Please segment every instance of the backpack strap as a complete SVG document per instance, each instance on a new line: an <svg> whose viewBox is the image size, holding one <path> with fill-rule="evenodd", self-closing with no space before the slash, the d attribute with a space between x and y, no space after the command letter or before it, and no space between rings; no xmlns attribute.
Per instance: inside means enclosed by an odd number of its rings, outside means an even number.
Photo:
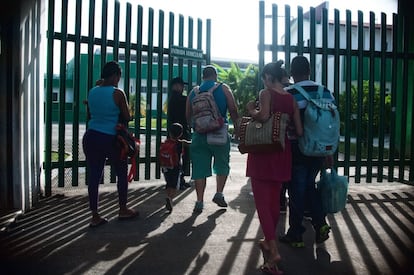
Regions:
<svg viewBox="0 0 414 275"><path fill-rule="evenodd" d="M321 100L317 100L310 97L309 93L305 91L305 90L302 86L295 84L292 86L299 92L300 92L303 97L309 102L311 102L319 108L322 109L327 110L336 109L336 108L335 104L331 103ZM325 87L321 85L318 85L318 89L317 92L319 96L319 99L323 99L323 94Z"/></svg>
<svg viewBox="0 0 414 275"><path fill-rule="evenodd" d="M212 93L219 87L224 83L218 82L216 84L215 82L215 86L214 84L208 91L207 89L207 92ZM197 94L200 92L200 86L195 86L193 89L194 93Z"/></svg>
<svg viewBox="0 0 414 275"><path fill-rule="evenodd" d="M294 88L308 101L311 101L312 100L310 96L305 90L304 88L303 90L303 87L297 84L294 84L293 87Z"/></svg>
<svg viewBox="0 0 414 275"><path fill-rule="evenodd" d="M193 89L194 94L196 95L200 92L199 87L200 86L194 86Z"/></svg>

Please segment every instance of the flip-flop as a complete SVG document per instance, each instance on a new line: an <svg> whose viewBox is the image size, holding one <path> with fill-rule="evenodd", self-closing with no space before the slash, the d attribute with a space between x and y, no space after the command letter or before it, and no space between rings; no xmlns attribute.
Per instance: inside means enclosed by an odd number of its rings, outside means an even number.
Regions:
<svg viewBox="0 0 414 275"><path fill-rule="evenodd" d="M260 267L260 271L261 269L262 273L272 275L280 275L284 274L283 271L279 270L276 264L272 264L266 263Z"/></svg>
<svg viewBox="0 0 414 275"><path fill-rule="evenodd" d="M104 218L101 218L99 222L95 223L90 223L89 226L91 228L95 228L108 223L108 219Z"/></svg>

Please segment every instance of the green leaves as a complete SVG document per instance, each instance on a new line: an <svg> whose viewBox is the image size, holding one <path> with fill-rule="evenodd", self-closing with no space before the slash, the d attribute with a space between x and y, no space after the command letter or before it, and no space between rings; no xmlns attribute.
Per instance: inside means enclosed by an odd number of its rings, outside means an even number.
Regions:
<svg viewBox="0 0 414 275"><path fill-rule="evenodd" d="M216 67L218 74L218 79L223 82L227 84L231 89L233 93L238 109L240 115L247 115L246 104L250 101L255 99L259 90L258 84L259 76L258 67L252 64L248 65L245 69L241 69L238 64L232 62L229 69L225 69L216 64L212 64Z"/></svg>

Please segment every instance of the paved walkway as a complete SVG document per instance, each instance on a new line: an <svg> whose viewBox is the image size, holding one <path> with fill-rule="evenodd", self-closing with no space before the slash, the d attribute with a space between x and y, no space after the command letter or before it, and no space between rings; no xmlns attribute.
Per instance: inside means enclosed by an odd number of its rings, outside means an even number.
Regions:
<svg viewBox="0 0 414 275"><path fill-rule="evenodd" d="M87 194L85 189L65 191L55 190L52 197L44 199L37 208L17 218L0 236L1 274L175 274L260 274L258 268L263 261L256 242L262 236L249 183L244 176L245 156L235 153L232 157L232 170L225 192L229 207L221 211L211 200L215 188L213 180L209 178L204 212L197 216L192 214L195 198L194 187L181 191L177 198L173 213L169 215L164 210L164 184L162 180L134 182L130 185L129 205L140 209L141 217L130 221L117 221L117 199L115 186L108 184L101 187L100 212L111 220L106 226L93 229L88 228L89 214L87 207ZM393 183L371 184L351 184L349 188L349 197L346 209L340 213L328 216L328 221L332 228L331 238L319 246L313 243L314 236L309 221L303 221L308 229L304 237L306 248L296 249L280 244L280 252L283 258L280 267L288 274L414 274L414 186ZM278 231L283 233L287 227L287 217L283 215L280 220Z"/></svg>

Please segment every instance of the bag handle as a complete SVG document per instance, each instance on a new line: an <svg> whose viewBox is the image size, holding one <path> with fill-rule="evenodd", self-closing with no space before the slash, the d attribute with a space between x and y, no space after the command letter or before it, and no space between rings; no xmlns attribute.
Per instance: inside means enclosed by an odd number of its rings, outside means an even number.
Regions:
<svg viewBox="0 0 414 275"><path fill-rule="evenodd" d="M327 169L330 169L331 173L330 171L330 176L333 177L337 177L337 172L335 168L333 167L327 167L329 168L324 168L320 170L321 176L322 178L327 176Z"/></svg>

